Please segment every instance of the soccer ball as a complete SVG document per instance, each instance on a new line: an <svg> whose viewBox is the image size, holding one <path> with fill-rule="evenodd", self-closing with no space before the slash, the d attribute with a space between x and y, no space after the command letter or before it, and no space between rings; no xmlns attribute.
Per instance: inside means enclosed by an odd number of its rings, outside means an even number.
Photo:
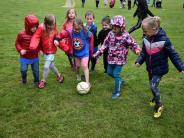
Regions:
<svg viewBox="0 0 184 138"><path fill-rule="evenodd" d="M78 93L82 95L86 94L90 91L90 87L88 83L84 82L79 82L81 83L78 83L76 88Z"/></svg>
<svg viewBox="0 0 184 138"><path fill-rule="evenodd" d="M110 0L109 5L110 8L113 8L115 4L115 0Z"/></svg>

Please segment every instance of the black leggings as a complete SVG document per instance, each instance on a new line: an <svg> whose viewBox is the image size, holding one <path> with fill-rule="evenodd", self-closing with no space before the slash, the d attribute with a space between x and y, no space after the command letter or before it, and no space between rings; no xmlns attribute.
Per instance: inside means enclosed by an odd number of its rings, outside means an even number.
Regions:
<svg viewBox="0 0 184 138"><path fill-rule="evenodd" d="M138 20L137 24L132 27L128 32L131 33L141 27L142 21L142 19L138 19Z"/></svg>

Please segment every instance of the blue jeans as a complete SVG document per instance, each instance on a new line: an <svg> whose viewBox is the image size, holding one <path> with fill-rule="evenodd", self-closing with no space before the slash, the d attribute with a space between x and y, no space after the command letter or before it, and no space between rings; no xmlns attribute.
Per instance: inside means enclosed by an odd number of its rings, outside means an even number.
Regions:
<svg viewBox="0 0 184 138"><path fill-rule="evenodd" d="M108 75L114 78L115 82L114 94L115 93L121 92L120 91L121 85L123 81L120 75L121 73L121 72L123 65L109 64L108 63L107 73Z"/></svg>
<svg viewBox="0 0 184 138"><path fill-rule="evenodd" d="M37 83L39 82L39 61L32 63L31 66L32 71L34 79L34 82ZM29 64L22 62L20 64L20 69L23 83L24 82L28 81L27 80L27 76L28 66Z"/></svg>

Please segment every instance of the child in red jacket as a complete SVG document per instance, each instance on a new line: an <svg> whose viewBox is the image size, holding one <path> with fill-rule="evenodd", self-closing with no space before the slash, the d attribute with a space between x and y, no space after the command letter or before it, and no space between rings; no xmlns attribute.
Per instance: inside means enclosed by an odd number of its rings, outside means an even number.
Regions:
<svg viewBox="0 0 184 138"><path fill-rule="evenodd" d="M54 41L58 34L56 27L56 20L54 15L47 15L44 20L44 24L41 24L38 28L34 35L33 36L31 40L30 47L30 49L35 49L37 48L39 43L41 42L41 49L43 52L43 53L45 60L43 75L43 77L38 86L39 88L43 88L45 87L45 83L50 69L55 73L59 82L63 83L64 79L64 77L59 72L54 63L54 56L57 50L57 48L55 44L54 45ZM62 48L65 52L66 51L69 49L64 47Z"/></svg>
<svg viewBox="0 0 184 138"><path fill-rule="evenodd" d="M74 8L70 8L69 10L68 8L66 15L66 19L64 23L63 23L61 28L61 32L64 32L70 34L72 33L73 23L74 19L77 17L77 13L75 9ZM76 68L75 61L72 55L71 55L71 49L72 47L71 42L71 38L69 37L70 38L65 38L61 40L63 41L59 43L64 44L65 44L69 46L70 50L69 50L70 52L66 53L67 56L70 64L71 68L75 69Z"/></svg>
<svg viewBox="0 0 184 138"><path fill-rule="evenodd" d="M34 83L37 85L39 82L39 67L38 48L37 48L34 50L30 50L29 47L31 39L33 35L38 27L39 23L39 21L37 17L33 15L29 15L25 17L24 21L25 29L22 31L18 33L15 44L16 50L19 52L20 56L20 61L19 59L20 65L20 70L22 78L22 82L24 85L27 81L27 75L28 65L31 65L32 73L33 71Z"/></svg>

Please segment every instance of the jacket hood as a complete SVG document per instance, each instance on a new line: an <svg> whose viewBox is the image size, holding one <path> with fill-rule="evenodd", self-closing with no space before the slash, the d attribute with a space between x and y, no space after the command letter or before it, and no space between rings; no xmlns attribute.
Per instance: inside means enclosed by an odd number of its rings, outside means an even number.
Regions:
<svg viewBox="0 0 184 138"><path fill-rule="evenodd" d="M37 17L33 15L29 15L25 17L25 23L24 21L25 25L25 29L26 33L31 34L32 34L31 30L30 29L35 26L38 27L39 23L39 21Z"/></svg>

